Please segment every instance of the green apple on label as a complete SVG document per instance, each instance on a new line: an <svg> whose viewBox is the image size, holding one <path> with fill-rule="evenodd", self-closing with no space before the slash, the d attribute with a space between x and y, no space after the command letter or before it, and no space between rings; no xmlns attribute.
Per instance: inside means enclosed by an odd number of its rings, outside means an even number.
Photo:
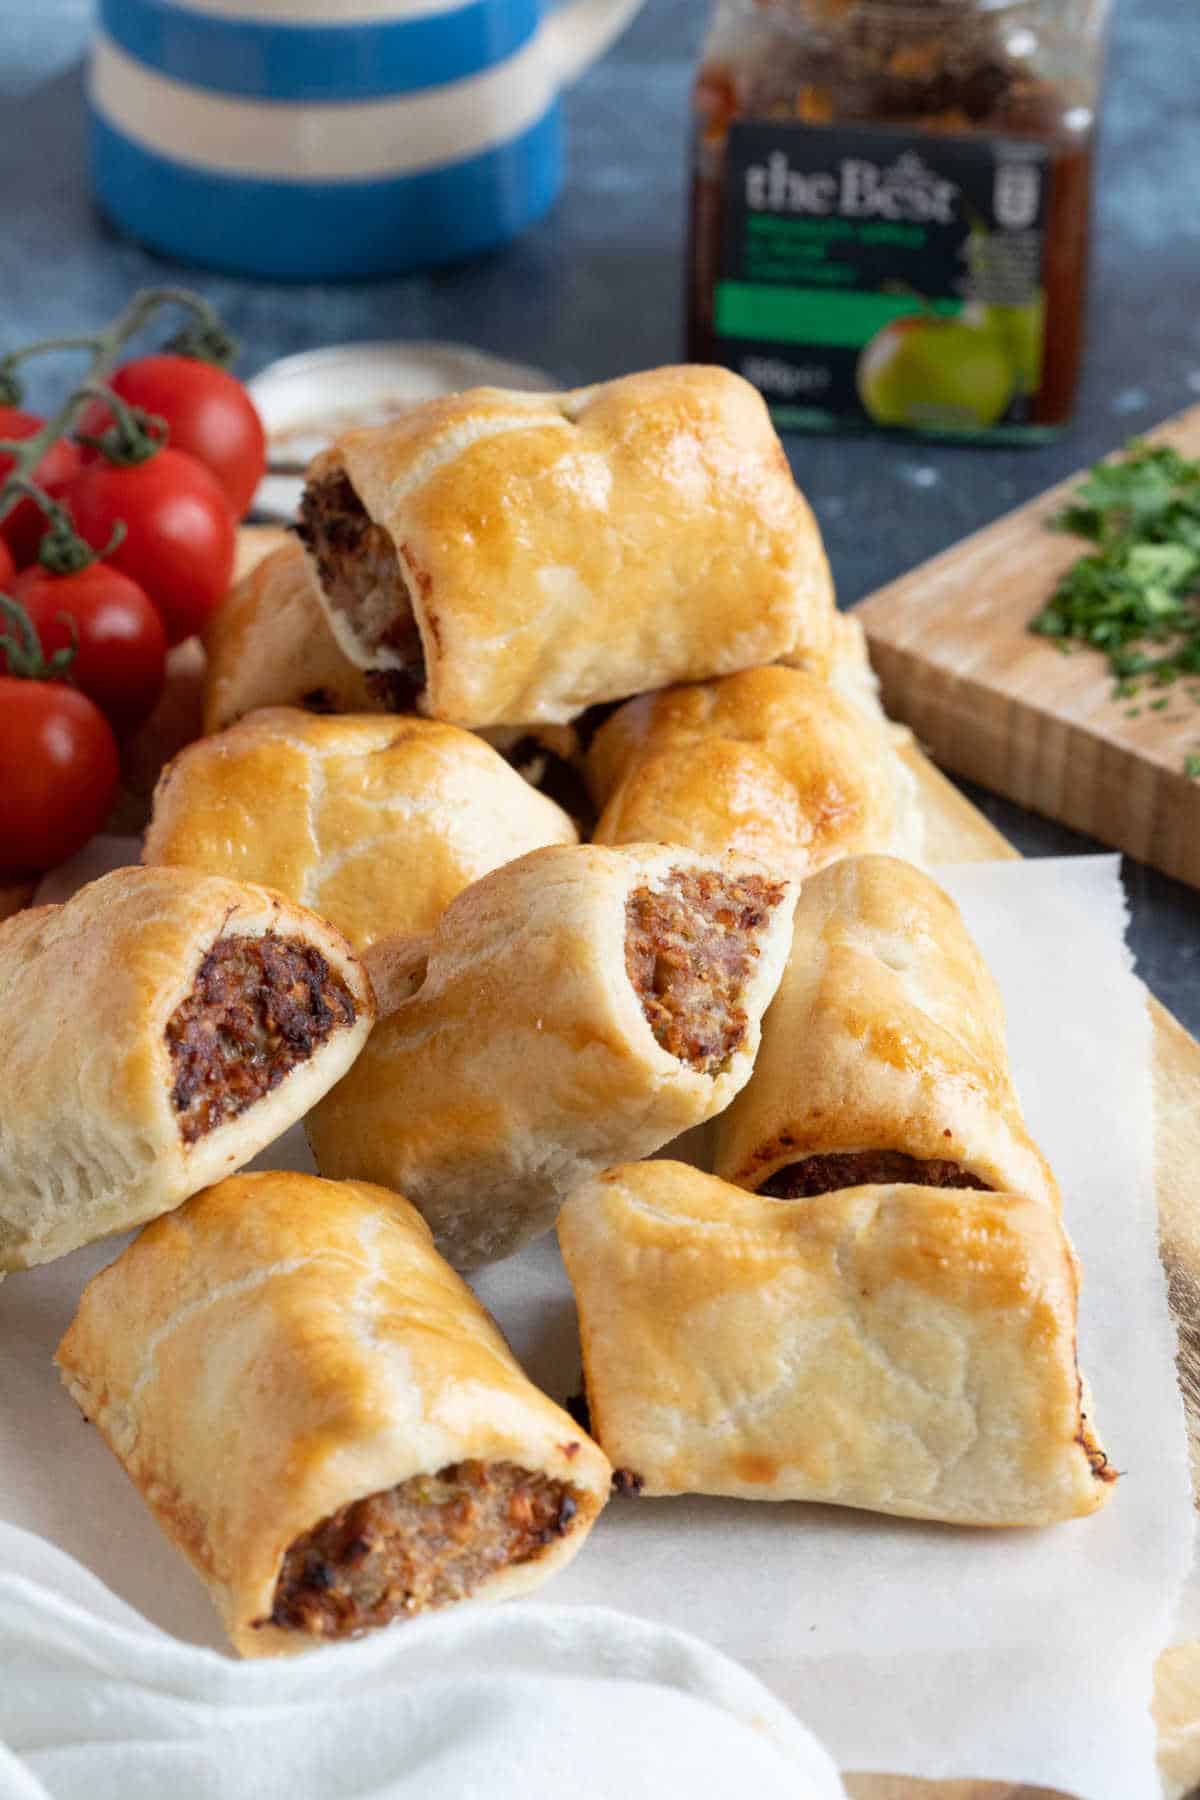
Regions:
<svg viewBox="0 0 1200 1800"><path fill-rule="evenodd" d="M1041 382L1045 315L1045 293L1040 289L1035 298L1023 305L1017 305L983 302L980 308L982 328L991 331L1005 347L1016 372L1019 388L1025 394L1035 394Z"/></svg>
<svg viewBox="0 0 1200 1800"><path fill-rule="evenodd" d="M1004 342L990 327L922 312L895 319L874 336L859 355L856 377L858 390L864 409L877 424L915 428L970 431L995 425L1004 414L1012 398L1017 377Z"/></svg>

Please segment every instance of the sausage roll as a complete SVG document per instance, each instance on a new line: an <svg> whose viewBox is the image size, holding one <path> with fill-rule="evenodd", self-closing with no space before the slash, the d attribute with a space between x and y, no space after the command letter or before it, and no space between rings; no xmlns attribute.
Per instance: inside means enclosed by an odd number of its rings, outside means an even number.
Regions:
<svg viewBox="0 0 1200 1800"><path fill-rule="evenodd" d="M618 1470L617 1486L652 1496L690 1492L773 1500L809 1500L969 1525L1043 1525L1092 1512L1105 1501L1114 1476L1086 1418L1076 1358L1077 1271L1072 1249L1057 1217L1045 1205L1011 1194L939 1191L914 1185L866 1185L792 1202L748 1194L681 1163L658 1161L613 1168L571 1194L559 1218L559 1239L578 1303L591 1428Z"/></svg>
<svg viewBox="0 0 1200 1800"><path fill-rule="evenodd" d="M494 872L453 901L432 935L423 985L378 1024L359 1063L310 1115L307 1129L321 1174L382 1182L405 1193L428 1219L441 1252L464 1269L503 1257L552 1227L562 1195L586 1176L622 1158L647 1155L721 1109L751 1073L761 1021L786 959L795 889L752 864L663 847L585 847L541 849Z"/></svg>
<svg viewBox="0 0 1200 1800"><path fill-rule="evenodd" d="M600 843L667 841L706 851L733 850L802 878L840 856L875 850L920 860L923 830L914 777L893 749L886 725L865 718L861 710L814 676L784 667L767 667L644 696L626 703L602 725L590 748L587 766L594 799L603 808L594 837Z"/></svg>
<svg viewBox="0 0 1200 1800"><path fill-rule="evenodd" d="M262 888L184 870L125 868L93 882L64 904L17 915L0 927L0 1062L5 1094L0 1110L0 1271L35 1265L166 1212L203 1186L243 1165L290 1126L348 1069L367 1037L375 1011L369 979L345 941L324 919Z"/></svg>
<svg viewBox="0 0 1200 1800"><path fill-rule="evenodd" d="M715 1172L740 1186L787 1199L882 1181L1022 1194L1058 1210L1059 1198L1053 1175L1025 1127L1008 1066L1003 1008L998 989L951 899L924 874L890 857L866 856L835 863L805 883L796 914L793 943L784 978L764 1024L762 1046L752 1079L715 1127Z"/></svg>
<svg viewBox="0 0 1200 1800"><path fill-rule="evenodd" d="M569 721L588 706L673 682L702 679L790 656L828 657L834 616L828 565L811 511L796 487L761 396L738 376L715 366L658 369L567 394L540 395L483 388L430 401L385 426L350 432L313 463L298 526L312 555L331 626L345 654L363 669L389 672L426 715L469 726Z"/></svg>
<svg viewBox="0 0 1200 1800"><path fill-rule="evenodd" d="M87 1418L94 1421L161 1525L208 1586L234 1645L243 1656L277 1655L348 1637L471 1597L494 1600L530 1590L576 1554L607 1497L611 1470L602 1452L526 1378L488 1313L434 1251L426 1224L401 1197L362 1183L334 1184L294 1173L231 1176L150 1227L89 1285L56 1355L65 1383Z"/></svg>
<svg viewBox="0 0 1200 1800"><path fill-rule="evenodd" d="M488 871L543 844L575 844L577 831L564 810L529 785L483 740L461 729L417 718L319 717L291 709L261 709L222 733L190 745L163 771L142 853L146 864L186 866L269 885L328 917L359 948L388 936L429 931L453 896Z"/></svg>

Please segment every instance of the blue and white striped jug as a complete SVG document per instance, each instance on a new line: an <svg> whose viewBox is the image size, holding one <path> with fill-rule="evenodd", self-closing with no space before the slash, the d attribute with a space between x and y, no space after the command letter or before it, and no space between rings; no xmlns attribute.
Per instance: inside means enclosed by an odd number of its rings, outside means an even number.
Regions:
<svg viewBox="0 0 1200 1800"><path fill-rule="evenodd" d="M637 10L642 0L570 0L547 13L541 0L101 0L89 85L93 180L101 205L117 224L152 247L186 261L263 277L314 279L399 273L493 248L544 214L558 193L563 165L559 91L599 55Z"/></svg>

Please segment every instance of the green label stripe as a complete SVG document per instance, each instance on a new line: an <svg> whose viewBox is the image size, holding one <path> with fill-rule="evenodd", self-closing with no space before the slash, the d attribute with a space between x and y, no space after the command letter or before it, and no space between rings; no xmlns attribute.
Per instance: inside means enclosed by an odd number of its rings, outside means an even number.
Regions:
<svg viewBox="0 0 1200 1800"><path fill-rule="evenodd" d="M891 321L930 308L941 315L958 316L964 303L955 297L924 303L915 296L825 290L722 280L716 290L715 321L719 336L767 340L776 342L859 348Z"/></svg>

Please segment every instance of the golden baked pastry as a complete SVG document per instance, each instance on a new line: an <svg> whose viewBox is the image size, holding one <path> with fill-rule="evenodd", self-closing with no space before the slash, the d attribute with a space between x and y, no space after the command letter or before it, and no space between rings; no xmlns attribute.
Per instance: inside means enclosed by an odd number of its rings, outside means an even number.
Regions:
<svg viewBox="0 0 1200 1800"><path fill-rule="evenodd" d="M323 713L370 713L390 710L385 690L371 685L363 671L343 655L326 620L313 568L299 540L291 538L255 566L233 589L206 627L204 641L207 658L203 702L203 731L217 732L256 708L271 706L292 706Z"/></svg>
<svg viewBox="0 0 1200 1800"><path fill-rule="evenodd" d="M753 1077L715 1127L715 1172L740 1186L787 1198L881 1182L907 1182L1021 1194L1059 1209L1056 1180L1025 1127L1009 1069L1002 1002L996 984L949 897L925 874L891 857L866 856L836 862L805 883L797 909L792 948L778 992L764 1023L762 1044Z"/></svg>
<svg viewBox="0 0 1200 1800"><path fill-rule="evenodd" d="M254 710L271 707L293 707L320 714L391 714L411 711L411 692L383 671L369 676L343 655L326 618L313 566L299 541L293 537L257 564L234 588L206 628L202 730L209 735L220 731ZM582 798L579 745L572 727L515 725L479 732L530 785L577 809Z"/></svg>
<svg viewBox="0 0 1200 1800"><path fill-rule="evenodd" d="M464 1269L503 1257L552 1227L562 1196L586 1176L622 1158L647 1155L724 1107L751 1072L762 1016L778 981L790 939L794 886L740 859L703 856L679 848L585 846L537 850L484 878L452 902L433 933L423 985L379 1022L356 1066L308 1117L309 1138L322 1174L381 1182L405 1193L428 1219L441 1252Z"/></svg>
<svg viewBox="0 0 1200 1800"><path fill-rule="evenodd" d="M0 1271L32 1266L159 1215L249 1160L297 1120L350 1065L366 1040L375 1012L369 980L344 939L322 918L263 888L185 870L125 868L89 884L64 904L15 915L0 927Z"/></svg>
<svg viewBox="0 0 1200 1800"><path fill-rule="evenodd" d="M427 932L456 894L488 871L540 845L576 842L576 829L564 811L529 785L478 736L451 726L411 717L321 717L288 708L267 708L186 749L163 771L142 853L145 863L187 866L267 884L324 914L360 948L389 935Z"/></svg>
<svg viewBox="0 0 1200 1800"><path fill-rule="evenodd" d="M866 635L854 612L837 611L832 616L828 641L820 654L802 651L779 660L786 666L795 667L826 681L837 693L879 723L887 722L879 697L879 683L870 662ZM911 742L911 734L907 727L889 723L889 731L894 739L901 742Z"/></svg>
<svg viewBox="0 0 1200 1800"><path fill-rule="evenodd" d="M656 369L567 394L539 395L482 388L429 401L388 425L348 433L311 465L299 529L312 554L331 626L346 656L366 670L389 672L426 715L470 726L569 721L591 704L793 656L827 657L834 617L828 565L811 511L795 485L761 396L741 378L717 366Z"/></svg>
<svg viewBox="0 0 1200 1800"><path fill-rule="evenodd" d="M575 1555L606 1499L611 1470L600 1450L525 1377L491 1318L435 1252L422 1219L401 1197L361 1183L334 1184L296 1173L232 1176L156 1223L89 1285L56 1356L69 1392L103 1435L162 1527L205 1581L237 1651L249 1657L303 1650L470 1597L496 1599L529 1591Z"/></svg>
<svg viewBox="0 0 1200 1800"><path fill-rule="evenodd" d="M884 850L919 862L924 828L913 776L894 750L886 724L874 722L820 679L792 668L767 667L642 696L626 703L601 726L588 753L589 784L601 814L594 836L601 843L665 841L707 851L732 850L802 878L842 855Z"/></svg>
<svg viewBox="0 0 1200 1800"><path fill-rule="evenodd" d="M419 990L426 976L432 938L429 934L417 937L386 939L368 948L363 958L375 994L378 1018L382 1019Z"/></svg>
<svg viewBox="0 0 1200 1800"><path fill-rule="evenodd" d="M611 1169L572 1193L559 1216L559 1239L578 1303L591 1428L618 1470L618 1484L651 1496L691 1492L773 1500L810 1500L975 1526L1042 1525L1092 1512L1107 1499L1114 1477L1084 1413L1075 1344L1078 1271L1061 1222L1046 1205L1010 1194L940 1191L913 1185L868 1185L789 1202L747 1193L680 1163L654 1161Z"/></svg>

